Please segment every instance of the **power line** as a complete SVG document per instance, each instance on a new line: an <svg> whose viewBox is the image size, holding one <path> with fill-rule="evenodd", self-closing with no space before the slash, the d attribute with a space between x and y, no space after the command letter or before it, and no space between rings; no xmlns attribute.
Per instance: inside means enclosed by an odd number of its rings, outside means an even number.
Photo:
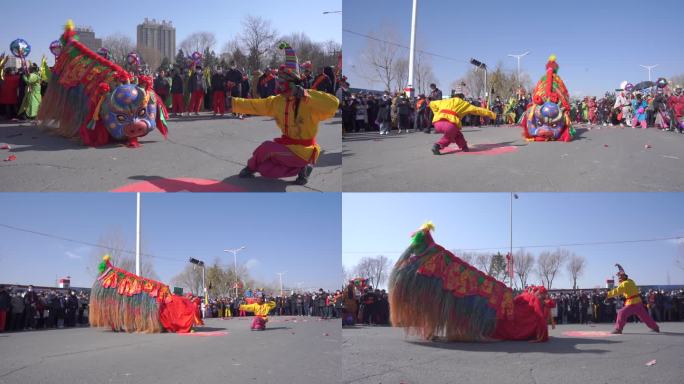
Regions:
<svg viewBox="0 0 684 384"><path fill-rule="evenodd" d="M672 237L668 237L632 240L607 241L585 242L552 244L540 245L530 245L518 246L512 247L517 249L530 248L547 248L564 247L583 246L600 245L623 244L635 243L656 242L674 240L684 240L684 236L676 236ZM344 251L345 254L391 254L402 253L403 251ZM482 248L466 248L468 249L457 248L461 251L473 251L494 250L506 248L510 248L507 244L506 246Z"/></svg>
<svg viewBox="0 0 684 384"><path fill-rule="evenodd" d="M99 248L111 251L116 251L129 254L135 254L135 251L121 248L110 247L95 243L75 239L38 231L0 223L0 227L41 236L54 239L70 242L77 244ZM183 259L173 258L146 253L141 253L142 256L150 257L152 258L177 262L187 263L187 259ZM198 253L188 252L187 255L194 255L197 257L202 257L206 258L211 257L206 255L199 255ZM317 252L316 255L321 256L332 256L332 254L323 253L323 254ZM223 265L220 262L219 265Z"/></svg>
<svg viewBox="0 0 684 384"><path fill-rule="evenodd" d="M376 41L381 42L395 46L406 49L410 49L409 47L398 43L382 39L372 36L364 34L347 29L343 29L344 32ZM466 64L470 64L467 60L451 57L423 50L417 49L416 51L427 55L458 62Z"/></svg>
<svg viewBox="0 0 684 384"><path fill-rule="evenodd" d="M84 245L105 249L113 251L117 251L130 254L135 254L135 251L119 248L109 247L94 243L79 240L60 236L38 231L33 230L0 223L0 227L37 235L50 238L74 243ZM186 260L182 260L160 256L155 255L146 253L141 253L141 255L153 258L186 263Z"/></svg>

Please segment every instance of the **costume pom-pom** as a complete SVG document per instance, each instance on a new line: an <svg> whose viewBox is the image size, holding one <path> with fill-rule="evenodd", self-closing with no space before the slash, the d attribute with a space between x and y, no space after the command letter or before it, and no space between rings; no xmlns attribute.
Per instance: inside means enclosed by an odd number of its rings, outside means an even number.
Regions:
<svg viewBox="0 0 684 384"><path fill-rule="evenodd" d="M555 54L551 54L549 57L548 61L553 62L557 61L556 60L556 56Z"/></svg>

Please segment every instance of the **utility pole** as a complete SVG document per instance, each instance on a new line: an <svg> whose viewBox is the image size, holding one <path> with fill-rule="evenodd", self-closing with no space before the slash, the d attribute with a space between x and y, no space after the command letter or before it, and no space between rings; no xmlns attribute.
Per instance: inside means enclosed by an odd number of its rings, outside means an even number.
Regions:
<svg viewBox="0 0 684 384"><path fill-rule="evenodd" d="M417 0L413 0L412 5L412 16L410 42L408 83L406 89L408 98L412 98L414 91L413 81L414 75L414 66L415 48L416 26L417 4Z"/></svg>
<svg viewBox="0 0 684 384"><path fill-rule="evenodd" d="M647 69L648 73L648 80L651 81L651 70L659 65L657 64L653 65L639 65L642 67L646 69Z"/></svg>
<svg viewBox="0 0 684 384"><path fill-rule="evenodd" d="M245 249L246 247L244 246L239 247L241 248L233 249L225 249L224 252L231 253L234 255L234 263L235 283L235 296L237 299L238 295L238 282L237 263L236 254L240 251Z"/></svg>

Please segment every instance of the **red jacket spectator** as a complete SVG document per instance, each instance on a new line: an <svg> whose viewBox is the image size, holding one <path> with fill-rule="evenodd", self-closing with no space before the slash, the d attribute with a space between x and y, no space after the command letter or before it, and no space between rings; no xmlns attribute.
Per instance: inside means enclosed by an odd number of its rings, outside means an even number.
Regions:
<svg viewBox="0 0 684 384"><path fill-rule="evenodd" d="M20 77L19 75L14 75L6 74L4 80L0 89L0 104L4 104L13 105L18 103L18 89L19 85Z"/></svg>

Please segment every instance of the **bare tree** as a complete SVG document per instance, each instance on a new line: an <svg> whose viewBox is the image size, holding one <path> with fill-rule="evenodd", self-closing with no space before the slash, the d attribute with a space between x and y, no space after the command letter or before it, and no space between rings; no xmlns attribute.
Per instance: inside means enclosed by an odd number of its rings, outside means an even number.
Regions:
<svg viewBox="0 0 684 384"><path fill-rule="evenodd" d="M135 50L135 45L130 37L119 33L118 33L103 37L102 46L110 50L111 60L120 65L125 65L128 54Z"/></svg>
<svg viewBox="0 0 684 384"><path fill-rule="evenodd" d="M492 259L490 254L484 253L476 253L474 259L475 266L480 270L490 276L492 269Z"/></svg>
<svg viewBox="0 0 684 384"><path fill-rule="evenodd" d="M467 263L472 265L473 264L473 260L475 253L466 251L462 251L454 249L455 250L451 250L452 253Z"/></svg>
<svg viewBox="0 0 684 384"><path fill-rule="evenodd" d="M143 47L138 49L138 53L142 61L149 66L150 70L154 71L159 68L162 62L162 57L161 53L158 49L150 47Z"/></svg>
<svg viewBox="0 0 684 384"><path fill-rule="evenodd" d="M202 269L193 264L187 264L181 273L175 276L171 279L171 283L175 286L183 288L190 291L194 295L198 295L202 293Z"/></svg>
<svg viewBox="0 0 684 384"><path fill-rule="evenodd" d="M573 289L577 289L577 280L583 273L585 269L586 265L586 259L583 257L574 253L572 253L570 257L566 266L567 270L571 276L573 281Z"/></svg>
<svg viewBox="0 0 684 384"><path fill-rule="evenodd" d="M243 29L239 36L246 50L249 66L249 71L263 68L265 54L270 51L274 51L275 38L278 32L271 26L271 22L258 16L248 15L242 22Z"/></svg>
<svg viewBox="0 0 684 384"><path fill-rule="evenodd" d="M564 263L568 257L568 251L563 249L558 249L554 252L548 251L544 251L539 254L537 261L537 272L545 285L546 285L547 289L551 289L553 281Z"/></svg>
<svg viewBox="0 0 684 384"><path fill-rule="evenodd" d="M359 75L371 83L381 83L388 92L392 89L392 84L397 80L396 65L399 55L400 47L387 41L396 41L397 31L392 27L384 27L381 31L370 31L369 35L376 39L368 39L364 48L361 54L362 70Z"/></svg>
<svg viewBox="0 0 684 384"><path fill-rule="evenodd" d="M678 247L677 252L675 258L675 263L680 269L684 270L684 239L681 238L676 241L678 241L677 246Z"/></svg>
<svg viewBox="0 0 684 384"><path fill-rule="evenodd" d="M531 271L532 271L535 261L533 255L523 249L519 249L518 251L514 253L514 258L513 263L515 271L514 272L518 277L522 288L527 287L527 280Z"/></svg>
<svg viewBox="0 0 684 384"><path fill-rule="evenodd" d="M670 83L673 84L669 86L673 88L675 87L673 86L680 86L684 85L684 74L680 74L675 76L670 77Z"/></svg>
<svg viewBox="0 0 684 384"><path fill-rule="evenodd" d="M112 228L104 232L97 241L98 247L94 248L90 258L86 269L92 276L97 276L99 272L97 267L102 260L102 257L106 254L110 255L112 264L117 267L135 273L135 255L120 228ZM158 276L155 271L153 266L148 257L145 257L144 244L141 244L141 276L151 279L158 280Z"/></svg>
<svg viewBox="0 0 684 384"><path fill-rule="evenodd" d="M401 93L407 84L408 82L408 73L409 61L404 58L400 58L395 61L395 70L396 75L395 82L395 90Z"/></svg>
<svg viewBox="0 0 684 384"><path fill-rule="evenodd" d="M387 257L381 255L376 257L365 257L361 259L354 269L358 277L367 278L369 285L378 288L387 277L389 268L389 261Z"/></svg>
<svg viewBox="0 0 684 384"><path fill-rule="evenodd" d="M193 33L187 37L181 42L180 47L186 54L190 55L194 52L198 52L202 53L207 50L211 51L216 44L216 38L214 32L208 32L202 31Z"/></svg>
<svg viewBox="0 0 684 384"><path fill-rule="evenodd" d="M429 94L429 84L436 82L431 61L430 61L428 56L424 55L423 53L419 53L415 60L414 67L414 71L415 77L414 86L418 94Z"/></svg>

